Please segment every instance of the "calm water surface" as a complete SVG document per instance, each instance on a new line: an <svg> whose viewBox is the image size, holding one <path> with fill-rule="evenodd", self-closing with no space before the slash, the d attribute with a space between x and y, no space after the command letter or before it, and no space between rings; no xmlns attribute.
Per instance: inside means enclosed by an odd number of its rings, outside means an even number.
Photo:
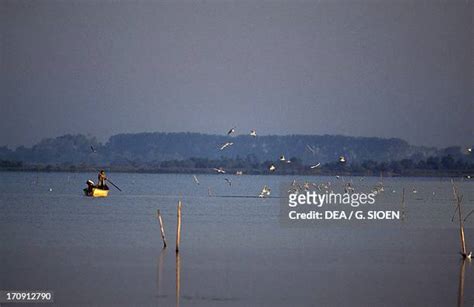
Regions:
<svg viewBox="0 0 474 307"><path fill-rule="evenodd" d="M474 270L469 262L464 267L464 280L460 279L462 268L456 224L452 223L453 205L451 184L448 179L398 178L382 178L386 191L377 198L377 206L400 210L401 189L406 188L406 221L391 224L348 226L336 222L329 225L291 226L281 223L279 198L262 199L239 196L257 196L265 184L271 187L273 196L278 196L280 185L294 180L320 183L331 181L335 190L340 189L344 181L352 181L358 191L369 191L381 178L355 178L314 177L198 175L200 185L196 185L191 175L147 174L109 174L110 178L122 188L123 192L112 189L107 199L93 199L84 197L81 190L88 178L96 179L96 174L78 173L0 173L0 227L2 238L0 246L0 289L47 289L55 291L55 304L59 306L177 306L407 306L458 306L461 299L465 306L474 306ZM174 250L177 200L183 199L183 225L180 257L176 258ZM457 181L464 198L464 212L474 209L474 182ZM163 251L156 214L157 208L162 211L169 248ZM468 247L474 247L474 219L467 222L466 236ZM223 178L233 181L230 187Z"/></svg>

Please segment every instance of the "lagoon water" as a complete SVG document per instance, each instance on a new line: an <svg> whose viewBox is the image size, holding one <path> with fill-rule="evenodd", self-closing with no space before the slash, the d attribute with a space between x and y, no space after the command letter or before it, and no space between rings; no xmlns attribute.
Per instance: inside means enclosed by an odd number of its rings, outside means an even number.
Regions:
<svg viewBox="0 0 474 307"><path fill-rule="evenodd" d="M474 306L474 265L460 261L458 228L451 220L454 209L450 179L428 178L346 178L322 177L197 175L201 184L196 184L191 175L159 174L109 174L110 178L123 189L123 193L111 188L110 198L92 199L82 195L82 189L89 178L96 180L96 173L24 173L0 172L0 227L2 238L0 246L0 289L41 289L54 291L55 304L59 306L355 306L456 306ZM406 221L383 221L378 224L347 225L338 221L325 225L303 225L283 223L280 214L281 198L255 199L265 184L272 188L272 196L280 196L279 187L295 178L300 182L307 181L319 183L331 181L334 189L341 189L343 182L351 180L358 191L368 191L379 181L383 181L386 190L377 199L376 206L400 211L401 191L406 190ZM182 239L179 260L175 256L176 204L180 198L183 202ZM457 185L464 196L464 213L474 209L474 181L458 181ZM157 208L162 211L169 247L163 251L156 214ZM468 247L474 248L474 217L466 222L466 236ZM230 187L223 178L233 181ZM179 292L177 296L177 277L179 277Z"/></svg>

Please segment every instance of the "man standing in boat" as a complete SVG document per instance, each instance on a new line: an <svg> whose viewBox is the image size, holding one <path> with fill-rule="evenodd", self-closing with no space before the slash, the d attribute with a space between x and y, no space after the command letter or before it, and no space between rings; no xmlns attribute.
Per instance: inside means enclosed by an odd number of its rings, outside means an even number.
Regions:
<svg viewBox="0 0 474 307"><path fill-rule="evenodd" d="M99 188L103 189L102 188L106 187L105 182L106 179L107 181L107 178L105 174L104 170L100 170L99 174L98 175L98 188Z"/></svg>

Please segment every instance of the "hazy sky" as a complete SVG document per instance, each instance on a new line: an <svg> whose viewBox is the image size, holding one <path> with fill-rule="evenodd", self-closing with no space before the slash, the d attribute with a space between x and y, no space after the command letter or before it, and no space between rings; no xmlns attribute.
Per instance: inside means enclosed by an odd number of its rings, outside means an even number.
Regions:
<svg viewBox="0 0 474 307"><path fill-rule="evenodd" d="M0 1L0 78L0 145L30 145L43 138L70 133L92 134L104 140L114 133L152 131L188 131L208 133L224 133L234 124L240 134L256 128L259 134L339 134L361 136L400 137L414 144L443 146L474 143L474 1L351 1L166 1Z"/></svg>

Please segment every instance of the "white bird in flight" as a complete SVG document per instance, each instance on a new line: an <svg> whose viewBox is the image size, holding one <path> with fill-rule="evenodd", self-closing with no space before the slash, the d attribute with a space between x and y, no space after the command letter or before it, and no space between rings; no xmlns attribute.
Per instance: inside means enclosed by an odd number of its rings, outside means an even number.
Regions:
<svg viewBox="0 0 474 307"><path fill-rule="evenodd" d="M250 136L255 137L257 136L256 130L251 130L250 132Z"/></svg>
<svg viewBox="0 0 474 307"><path fill-rule="evenodd" d="M196 175L193 175L193 178L196 184L199 185L200 183Z"/></svg>
<svg viewBox="0 0 474 307"><path fill-rule="evenodd" d="M310 166L311 169L314 169L320 166L321 163L318 163L315 165Z"/></svg>
<svg viewBox="0 0 474 307"><path fill-rule="evenodd" d="M228 132L227 135L230 135L235 132L235 128L237 127L235 127L231 128Z"/></svg>
<svg viewBox="0 0 474 307"><path fill-rule="evenodd" d="M346 158L344 156L340 156L339 158L339 162L342 163L346 163Z"/></svg>
<svg viewBox="0 0 474 307"><path fill-rule="evenodd" d="M232 143L234 142L226 142L225 144L221 145L220 150L223 150L228 147L234 144Z"/></svg>
<svg viewBox="0 0 474 307"><path fill-rule="evenodd" d="M213 168L213 170L214 170L218 173L223 174L227 173L221 168L223 167L219 168Z"/></svg>
<svg viewBox="0 0 474 307"><path fill-rule="evenodd" d="M276 170L276 168L274 164L272 164L269 166L269 170L272 172Z"/></svg>

